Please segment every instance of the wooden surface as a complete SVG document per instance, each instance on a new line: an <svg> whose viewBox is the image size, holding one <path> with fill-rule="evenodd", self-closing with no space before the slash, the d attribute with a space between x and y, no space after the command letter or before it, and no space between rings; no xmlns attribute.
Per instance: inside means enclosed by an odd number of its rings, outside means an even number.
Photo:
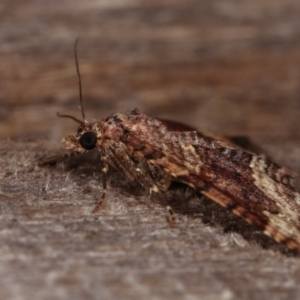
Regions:
<svg viewBox="0 0 300 300"><path fill-rule="evenodd" d="M299 129L300 103L300 2L295 0L213 1L190 0L140 1L135 0L85 1L38 1L2 0L0 7L0 244L0 299L260 299L300 299L300 257L271 241L255 229L206 199L200 199L182 187L176 187L165 195L174 205L178 220L176 228L170 228L166 221L164 207L137 185L126 181L122 175L112 171L106 205L95 215L90 213L101 192L100 163L96 153L67 161L55 167L38 167L38 159L63 152L60 142L63 135L75 133L76 123L55 117L57 111L80 117L76 74L73 55L73 42L80 36L78 51L83 84L85 111L88 119L102 119L115 112L139 108L149 115L177 120L220 135L242 135L250 137L278 161L300 173L300 133Z"/></svg>

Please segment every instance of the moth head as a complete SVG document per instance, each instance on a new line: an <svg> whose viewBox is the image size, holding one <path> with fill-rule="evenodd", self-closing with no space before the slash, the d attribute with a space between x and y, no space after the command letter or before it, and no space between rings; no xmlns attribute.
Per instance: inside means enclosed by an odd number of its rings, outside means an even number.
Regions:
<svg viewBox="0 0 300 300"><path fill-rule="evenodd" d="M68 118L70 118L79 123L80 123L80 126L78 127L76 135L72 135L64 137L62 140L62 142L68 150L73 150L77 152L85 152L85 151L94 149L96 147L99 137L97 134L96 130L93 129L93 124L88 122L85 120L83 121L79 120L72 116L58 114L59 117Z"/></svg>

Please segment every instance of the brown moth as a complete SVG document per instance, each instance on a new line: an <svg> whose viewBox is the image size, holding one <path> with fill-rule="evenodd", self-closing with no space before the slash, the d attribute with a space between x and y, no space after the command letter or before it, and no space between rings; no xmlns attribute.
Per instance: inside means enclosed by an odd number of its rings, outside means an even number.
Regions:
<svg viewBox="0 0 300 300"><path fill-rule="evenodd" d="M91 150L95 148L100 152L103 163L103 192L102 197L95 210L99 208L105 198L106 188L106 176L109 166L123 172L128 179L137 181L148 191L162 194L167 191L172 181L178 181L198 191L210 199L231 210L251 224L255 224L276 241L285 243L288 248L300 250L300 195L295 191L293 180L296 176L293 172L262 156L244 150L231 144L200 133L187 126L177 126L178 123L151 118L136 109L128 113L116 113L101 121L86 121L82 106L82 100L80 95L80 102L83 120L79 120L71 116L65 115L59 116L71 118L80 124L75 135L65 137L62 141L67 149L83 152ZM77 57L75 52L77 70L81 96L81 88Z"/></svg>

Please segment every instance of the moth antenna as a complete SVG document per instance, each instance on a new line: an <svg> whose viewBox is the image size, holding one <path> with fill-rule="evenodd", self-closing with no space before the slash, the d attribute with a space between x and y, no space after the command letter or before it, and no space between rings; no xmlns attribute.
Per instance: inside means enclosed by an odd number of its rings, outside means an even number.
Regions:
<svg viewBox="0 0 300 300"><path fill-rule="evenodd" d="M57 111L57 116L61 118L69 118L82 125L84 125L84 121L82 121L73 116L69 115L61 114L58 112Z"/></svg>
<svg viewBox="0 0 300 300"><path fill-rule="evenodd" d="M74 46L74 53L76 68L78 80L79 93L79 97L80 107L83 119L84 121L85 119L85 113L83 108L83 104L82 89L81 78L79 66L77 52L77 45L79 40L79 36L75 41Z"/></svg>

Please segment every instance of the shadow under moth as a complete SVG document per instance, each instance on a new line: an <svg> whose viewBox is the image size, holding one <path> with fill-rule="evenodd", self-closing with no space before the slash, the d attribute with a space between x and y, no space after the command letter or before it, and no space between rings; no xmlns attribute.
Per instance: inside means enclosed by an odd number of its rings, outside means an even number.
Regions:
<svg viewBox="0 0 300 300"><path fill-rule="evenodd" d="M250 223L258 226L266 234L278 242L284 243L288 248L300 250L300 195L295 190L293 183L296 174L265 157L258 155L235 146L231 143L207 136L189 127L182 126L178 123L151 118L136 109L128 113L116 113L101 121L87 122L82 105L81 84L76 51L75 52L76 64L80 90L80 104L83 120L79 120L69 115L58 115L62 117L71 118L80 124L76 134L64 138L63 142L66 148L78 152L84 152L96 148L100 153L103 164L102 172L103 190L102 197L95 210L99 208L105 197L106 189L106 174L110 166L124 173L128 179L137 181L148 191L162 194L167 191L172 181L180 182L194 189L222 206L227 208Z"/></svg>

